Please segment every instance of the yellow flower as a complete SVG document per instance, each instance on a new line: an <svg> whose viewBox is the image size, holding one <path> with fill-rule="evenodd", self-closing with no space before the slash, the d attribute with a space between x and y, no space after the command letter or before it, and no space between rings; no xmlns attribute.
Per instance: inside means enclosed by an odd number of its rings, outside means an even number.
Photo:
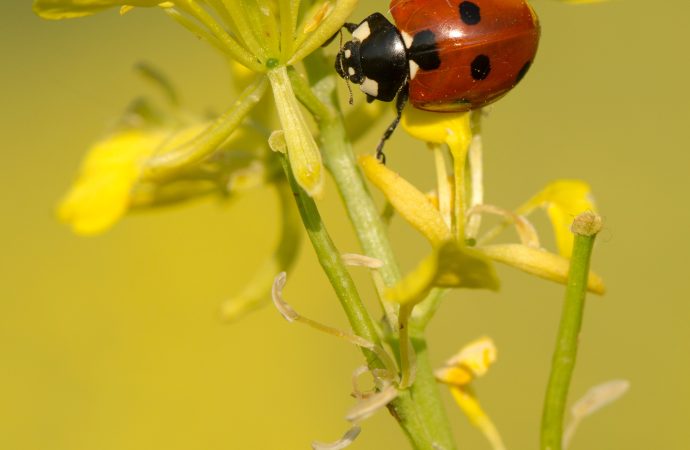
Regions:
<svg viewBox="0 0 690 450"><path fill-rule="evenodd" d="M592 197L590 187L587 183L577 180L558 180L548 184L545 188L516 210L517 214L527 216L535 209L539 207L546 209L548 215L552 225L559 253L568 259L571 255L574 236L570 230L570 226L577 215L587 211L596 212L596 207Z"/></svg>
<svg viewBox="0 0 690 450"><path fill-rule="evenodd" d="M463 347L458 353L451 358L439 369L435 373L437 380L448 386L456 402L471 422L475 426L482 432L495 450L501 450L505 448L499 433L492 421L482 408L473 390L471 385L474 380L486 374L490 366L497 360L497 350L492 340L486 336L472 342Z"/></svg>
<svg viewBox="0 0 690 450"><path fill-rule="evenodd" d="M569 264L567 259L542 249L536 249L523 244L518 244L468 247L464 242L459 242L451 238L451 233L438 208L420 191L392 170L381 164L372 156L363 156L359 160L365 174L373 184L381 190L398 214L430 241L433 248L432 254L427 258L398 285L388 290L387 296L389 300L407 304L420 302L426 293L433 287L467 287L497 289L498 283L494 270L491 266L490 260L500 262L537 276L564 284L567 279ZM603 281L591 272L588 287L591 292L602 294L604 291ZM467 280L473 280L470 286Z"/></svg>
<svg viewBox="0 0 690 450"><path fill-rule="evenodd" d="M425 141L433 151L437 170L437 187L432 200L405 179L370 156L361 157L360 162L365 174L374 185L380 189L396 212L428 239L433 249L431 255L426 258L396 286L386 292L387 299L410 307L419 302L435 287L463 287L497 289L499 284L491 260L506 264L530 274L564 284L567 280L570 252L573 240L570 225L577 214L594 208L588 185L580 181L560 180L552 183L513 213L484 203L481 167L481 138L472 134L472 128L479 128L480 112L440 114L407 108L403 114L401 123L404 129L415 138ZM517 227L522 243L490 246L486 244L503 228L492 229L477 241L474 234L479 231L481 213L499 214ZM560 256L540 248L537 233L524 216L540 207L546 209L555 233ZM602 295L605 290L602 279L590 272L588 290ZM449 148L452 161L452 175L448 175L442 146Z"/></svg>
<svg viewBox="0 0 690 450"><path fill-rule="evenodd" d="M59 218L64 222L70 224L75 233L87 235L100 233L110 227L126 213L131 203L130 195L134 184L138 180L143 162L156 150L166 137L167 133L161 131L145 132L138 129L115 134L95 144L90 151L83 164L78 178L69 192L61 202L58 211Z"/></svg>

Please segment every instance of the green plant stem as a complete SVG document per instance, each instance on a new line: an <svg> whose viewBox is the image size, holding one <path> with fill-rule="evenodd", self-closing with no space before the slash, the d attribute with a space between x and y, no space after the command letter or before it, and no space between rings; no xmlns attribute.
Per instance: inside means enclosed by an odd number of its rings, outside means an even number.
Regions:
<svg viewBox="0 0 690 450"><path fill-rule="evenodd" d="M578 222L589 221L589 225L598 221L600 228L600 219L592 213L586 213L577 217L573 226L575 236L568 281L563 309L554 353L552 361L552 368L545 398L541 431L541 450L560 450L562 446L563 421L565 412L569 387L575 366L578 347L579 336L582 324L591 256L598 226L582 228L578 226Z"/></svg>
<svg viewBox="0 0 690 450"><path fill-rule="evenodd" d="M377 345L381 345L381 341L374 324L360 297L355 285L340 255L323 223L314 200L297 184L290 167L285 158L283 158L284 168L292 190L296 200L299 212L318 259L336 293L351 326L355 334ZM369 365L378 368L384 368L383 363L370 351L364 350Z"/></svg>
<svg viewBox="0 0 690 450"><path fill-rule="evenodd" d="M359 336L379 346L381 342L373 323L362 303L353 281L341 259L338 251L325 228L315 203L296 182L290 170L289 165L285 164L285 170L295 197L299 211L314 249L321 265L330 281L346 314L354 332ZM395 400L390 403L389 408L403 427L415 450L436 450L430 437L427 428L418 415L415 404L409 391L402 391ZM370 368L385 368L383 362L375 356L373 352L363 349Z"/></svg>
<svg viewBox="0 0 690 450"><path fill-rule="evenodd" d="M364 253L383 262L383 266L379 271L385 286L392 287L401 280L400 270L392 250L383 222L356 163L338 106L335 88L335 79L330 63L320 55L313 54L306 65L311 84L317 86L318 98L325 107L318 116L324 160L335 181ZM414 384L409 389L402 391L397 399L389 405L389 409L399 422L415 449L435 449L452 450L456 448L437 384L430 364L423 330L412 323L410 332L413 346L416 353L417 370ZM295 86L296 95L314 96L308 86ZM388 317L389 323L396 324L394 318ZM386 307L387 314L391 314L391 307ZM300 81L293 79L293 85Z"/></svg>

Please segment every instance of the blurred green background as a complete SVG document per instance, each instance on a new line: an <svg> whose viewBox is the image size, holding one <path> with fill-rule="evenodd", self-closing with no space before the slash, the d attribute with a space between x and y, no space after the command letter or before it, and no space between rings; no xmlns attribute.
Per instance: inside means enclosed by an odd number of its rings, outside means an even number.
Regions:
<svg viewBox="0 0 690 450"><path fill-rule="evenodd" d="M70 184L84 152L131 100L148 88L131 70L136 61L150 61L171 75L191 110L224 109L233 99L224 62L209 48L157 11L137 10L121 18L115 11L80 20L47 23L32 15L30 1L5 0L0 7L2 179L0 346L0 448L10 450L305 449L313 439L333 441L347 428L343 413L354 403L349 396L351 370L362 362L358 350L285 321L269 307L232 326L219 322L217 305L239 289L275 243L277 214L271 192L256 191L227 206L209 202L127 218L105 235L94 238L78 238L53 218L54 205ZM606 223L595 252L594 269L607 280L609 294L589 301L572 395L577 398L593 385L614 378L629 378L633 387L625 398L583 423L572 449L690 449L690 400L688 251L690 158L686 135L690 116L689 2L632 0L574 7L547 0L532 0L542 22L543 34L538 60L520 87L492 108L485 124L487 202L513 208L553 178L581 178L590 181ZM540 414L563 289L502 267L503 289L499 294L455 292L447 299L430 330L433 364L438 364L469 340L488 333L499 346L499 361L476 386L482 402L512 449L537 448ZM305 246L285 293L296 308L310 317L344 328L345 320L309 246ZM424 188L432 187L432 162L424 147L398 132L388 148L391 165ZM354 449L406 449L406 441L385 411L366 422ZM358 250L332 184L320 205L341 250ZM392 225L393 240L405 268L409 268L429 249L399 218ZM444 393L460 449L484 449L488 446ZM364 0L353 20L386 7L383 1ZM369 152L386 124L381 121L357 147ZM366 273L356 272L357 280L371 293Z"/></svg>

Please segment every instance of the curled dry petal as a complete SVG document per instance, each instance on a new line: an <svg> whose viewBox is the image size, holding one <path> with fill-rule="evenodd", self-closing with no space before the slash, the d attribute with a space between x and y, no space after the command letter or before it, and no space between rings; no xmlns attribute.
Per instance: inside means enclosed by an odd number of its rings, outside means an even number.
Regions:
<svg viewBox="0 0 690 450"><path fill-rule="evenodd" d="M388 385L379 392L362 400L354 407L350 410L346 416L346 420L356 423L367 418L385 406L397 397L398 391L396 387L392 385Z"/></svg>
<svg viewBox="0 0 690 450"><path fill-rule="evenodd" d="M286 302L283 299L282 293L286 283L287 276L285 272L281 272L275 279L272 289L272 297L275 307L288 322L294 322L300 318L299 314Z"/></svg>
<svg viewBox="0 0 690 450"><path fill-rule="evenodd" d="M568 449L570 444L581 421L599 410L621 398L628 390L630 386L630 382L626 380L612 380L593 387L588 390L571 408L572 418L566 429L563 439L563 448Z"/></svg>
<svg viewBox="0 0 690 450"><path fill-rule="evenodd" d="M344 434L342 438L335 442L331 443L323 443L315 441L312 444L312 450L341 450L351 445L361 432L361 428L355 425L351 428Z"/></svg>
<svg viewBox="0 0 690 450"><path fill-rule="evenodd" d="M381 260L364 255L358 254L348 253L346 254L342 254L341 258L346 265L351 266L355 266L366 267L372 269L378 269L384 266Z"/></svg>

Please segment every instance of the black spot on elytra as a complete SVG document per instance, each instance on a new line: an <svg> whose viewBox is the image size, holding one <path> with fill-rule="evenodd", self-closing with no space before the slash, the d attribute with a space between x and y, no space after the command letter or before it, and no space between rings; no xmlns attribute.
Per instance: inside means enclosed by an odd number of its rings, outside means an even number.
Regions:
<svg viewBox="0 0 690 450"><path fill-rule="evenodd" d="M475 25L479 23L481 19L480 9L478 5L473 2L469 1L462 1L459 6L459 10L461 19L465 24L470 25Z"/></svg>
<svg viewBox="0 0 690 450"><path fill-rule="evenodd" d="M528 71L531 66L532 62L533 61L527 61L523 66L518 73L516 80L516 83L519 83L524 77Z"/></svg>
<svg viewBox="0 0 690 450"><path fill-rule="evenodd" d="M487 78L491 70L491 65L489 57L480 53L472 62L471 65L471 75L474 80L483 80Z"/></svg>
<svg viewBox="0 0 690 450"><path fill-rule="evenodd" d="M435 35L431 30L424 30L414 35L412 43L409 50L409 58L416 62L422 70L431 70L436 69L442 64L439 55Z"/></svg>

